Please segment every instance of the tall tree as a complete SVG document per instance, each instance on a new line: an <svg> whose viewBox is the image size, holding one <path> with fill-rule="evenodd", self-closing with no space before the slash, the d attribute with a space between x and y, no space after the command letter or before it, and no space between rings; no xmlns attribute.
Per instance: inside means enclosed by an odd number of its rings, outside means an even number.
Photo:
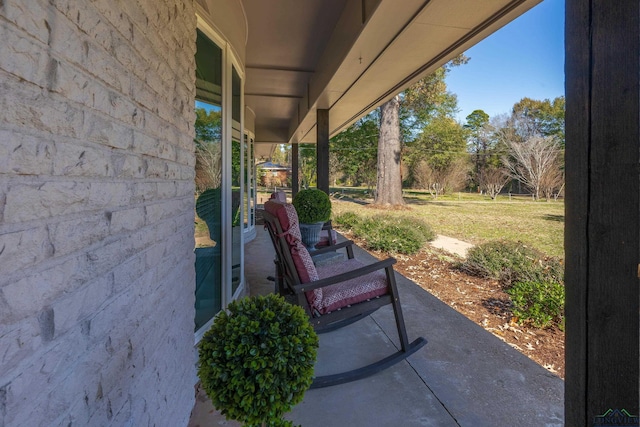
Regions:
<svg viewBox="0 0 640 427"><path fill-rule="evenodd" d="M411 167L414 183L420 187L429 190L435 197L448 191L455 191L464 188L467 183L469 167L468 158L466 147L467 130L452 118L447 116L439 115L432 119L424 128L416 140L411 144L412 152L410 157Z"/></svg>
<svg viewBox="0 0 640 427"><path fill-rule="evenodd" d="M204 108L196 108L195 111L196 115L195 128L195 138L196 146L199 146L203 142L221 142L221 133L222 129L221 114L221 109L212 109L208 111Z"/></svg>
<svg viewBox="0 0 640 427"><path fill-rule="evenodd" d="M271 157L271 162L276 164L285 165L289 165L289 157L291 148L291 144L278 144L275 148Z"/></svg>
<svg viewBox="0 0 640 427"><path fill-rule="evenodd" d="M378 117L377 112L373 112L359 120L339 134L330 139L330 154L340 159L337 168L347 182L351 183L351 185L358 185L362 183L372 186L376 184L377 148L379 132Z"/></svg>
<svg viewBox="0 0 640 427"><path fill-rule="evenodd" d="M301 188L308 188L316 185L317 171L317 163L316 159L317 153L315 144L299 144L299 165L301 184Z"/></svg>
<svg viewBox="0 0 640 427"><path fill-rule="evenodd" d="M203 108L196 108L195 135L196 155L195 178L196 190L200 192L210 188L215 188L220 187L222 176L221 137L221 111L212 109L208 111Z"/></svg>
<svg viewBox="0 0 640 427"><path fill-rule="evenodd" d="M565 96L560 96L552 100L546 99L541 101L532 99L526 97L522 99L514 105L512 112L515 127L520 135L525 139L534 136L554 136L563 148L564 145Z"/></svg>
<svg viewBox="0 0 640 427"><path fill-rule="evenodd" d="M402 194L401 159L402 142L400 136L400 122L399 118L400 104L399 96L395 96L380 107L380 133L378 143L377 187L376 196L374 204L379 205L404 205Z"/></svg>
<svg viewBox="0 0 640 427"><path fill-rule="evenodd" d="M463 127L469 131L468 138L468 150L471 154L474 167L471 179L474 186L480 186L480 177L486 164L487 153L490 142L489 115L482 110L475 110L466 117L466 123Z"/></svg>
<svg viewBox="0 0 640 427"><path fill-rule="evenodd" d="M378 177L375 204L380 205L403 205L402 192L401 156L402 150L402 134L409 135L415 130L420 128L434 116L452 114L457 111L457 97L453 94L446 91L445 77L451 67L466 63L469 59L461 54L432 74L425 77L403 93L394 97L380 107L380 135L378 145ZM402 117L405 131L401 133L401 104L403 113Z"/></svg>

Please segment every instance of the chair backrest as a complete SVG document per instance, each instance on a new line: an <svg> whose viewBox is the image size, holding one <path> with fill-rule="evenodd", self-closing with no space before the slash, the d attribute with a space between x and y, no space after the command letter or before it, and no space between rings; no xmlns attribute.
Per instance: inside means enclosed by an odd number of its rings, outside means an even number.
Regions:
<svg viewBox="0 0 640 427"><path fill-rule="evenodd" d="M308 251L301 240L297 214L293 205L270 200L264 203L265 212L264 217L265 223L275 248L285 284L290 287L320 279L319 278L314 263ZM312 305L322 298L322 289L317 289L307 293L307 300Z"/></svg>
<svg viewBox="0 0 640 427"><path fill-rule="evenodd" d="M285 192L283 191L276 191L272 193L270 197L271 200L277 201L285 203L287 202L287 197Z"/></svg>
<svg viewBox="0 0 640 427"><path fill-rule="evenodd" d="M264 205L264 218L266 227L276 252L279 273L285 287L292 289L299 284L311 282L319 279L317 271L309 252L302 242L296 209L291 204L273 201L267 201ZM314 315L311 307L318 306L322 300L323 294L322 287L305 293L305 298L299 299L299 303L305 308L310 316Z"/></svg>

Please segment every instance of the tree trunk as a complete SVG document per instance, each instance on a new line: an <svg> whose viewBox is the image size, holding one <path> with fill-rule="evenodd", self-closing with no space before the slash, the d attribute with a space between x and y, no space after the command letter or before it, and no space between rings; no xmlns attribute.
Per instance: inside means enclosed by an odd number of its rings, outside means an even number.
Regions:
<svg viewBox="0 0 640 427"><path fill-rule="evenodd" d="M401 154L399 112L400 106L398 97L397 96L383 104L380 108L380 131L378 145L377 186L376 196L374 204L379 205L404 205L405 203L402 197Z"/></svg>

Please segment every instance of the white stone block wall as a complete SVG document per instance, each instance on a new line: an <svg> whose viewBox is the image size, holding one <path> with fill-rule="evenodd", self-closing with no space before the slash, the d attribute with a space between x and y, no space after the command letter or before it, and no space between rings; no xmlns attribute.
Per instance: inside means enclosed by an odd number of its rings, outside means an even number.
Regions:
<svg viewBox="0 0 640 427"><path fill-rule="evenodd" d="M195 366L194 331L194 148L193 143L196 16L191 0L0 0L0 426L186 426L194 401Z"/></svg>

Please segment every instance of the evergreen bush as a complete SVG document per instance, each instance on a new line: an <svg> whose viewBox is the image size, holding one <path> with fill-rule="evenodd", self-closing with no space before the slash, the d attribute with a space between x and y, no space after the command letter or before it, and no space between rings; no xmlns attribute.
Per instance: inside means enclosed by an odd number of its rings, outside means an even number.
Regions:
<svg viewBox="0 0 640 427"><path fill-rule="evenodd" d="M512 311L513 315L517 318L519 323L530 323L536 327L541 328L546 328L556 323L563 329L563 324L565 292L564 286L556 282L538 282L527 281L514 283L512 287L506 290L511 299L513 304Z"/></svg>
<svg viewBox="0 0 640 427"><path fill-rule="evenodd" d="M344 212L334 216L333 221L336 225L343 227L346 229L352 230L361 219L356 213L352 212Z"/></svg>
<svg viewBox="0 0 640 427"><path fill-rule="evenodd" d="M462 266L465 271L478 276L499 279L505 288L509 288L513 283L530 281L535 282L549 282L562 283L564 272L563 266L560 260L556 258L548 257L541 252L520 242L498 240L475 246L468 251L466 259Z"/></svg>
<svg viewBox="0 0 640 427"><path fill-rule="evenodd" d="M311 224L319 222L325 222L329 220L331 216L331 202L329 197L324 191L313 188L300 190L293 198L292 203L296 210L300 224Z"/></svg>
<svg viewBox="0 0 640 427"><path fill-rule="evenodd" d="M394 253L409 254L416 254L428 240L432 240L435 236L430 226L424 222L415 218L399 217L388 215L377 215L370 218L359 218L356 214L348 213L336 218L336 224L350 227L356 236L364 240L367 248L373 250L377 250Z"/></svg>
<svg viewBox="0 0 640 427"><path fill-rule="evenodd" d="M229 419L238 420L248 426L283 426L292 424L282 419L283 414L299 403L312 382L318 343L318 338L302 308L289 304L280 296L272 294L265 296L249 297L231 302L228 307L228 312L222 311L215 320L211 329L205 333L199 345L199 363L198 374L203 387L217 409Z"/></svg>

